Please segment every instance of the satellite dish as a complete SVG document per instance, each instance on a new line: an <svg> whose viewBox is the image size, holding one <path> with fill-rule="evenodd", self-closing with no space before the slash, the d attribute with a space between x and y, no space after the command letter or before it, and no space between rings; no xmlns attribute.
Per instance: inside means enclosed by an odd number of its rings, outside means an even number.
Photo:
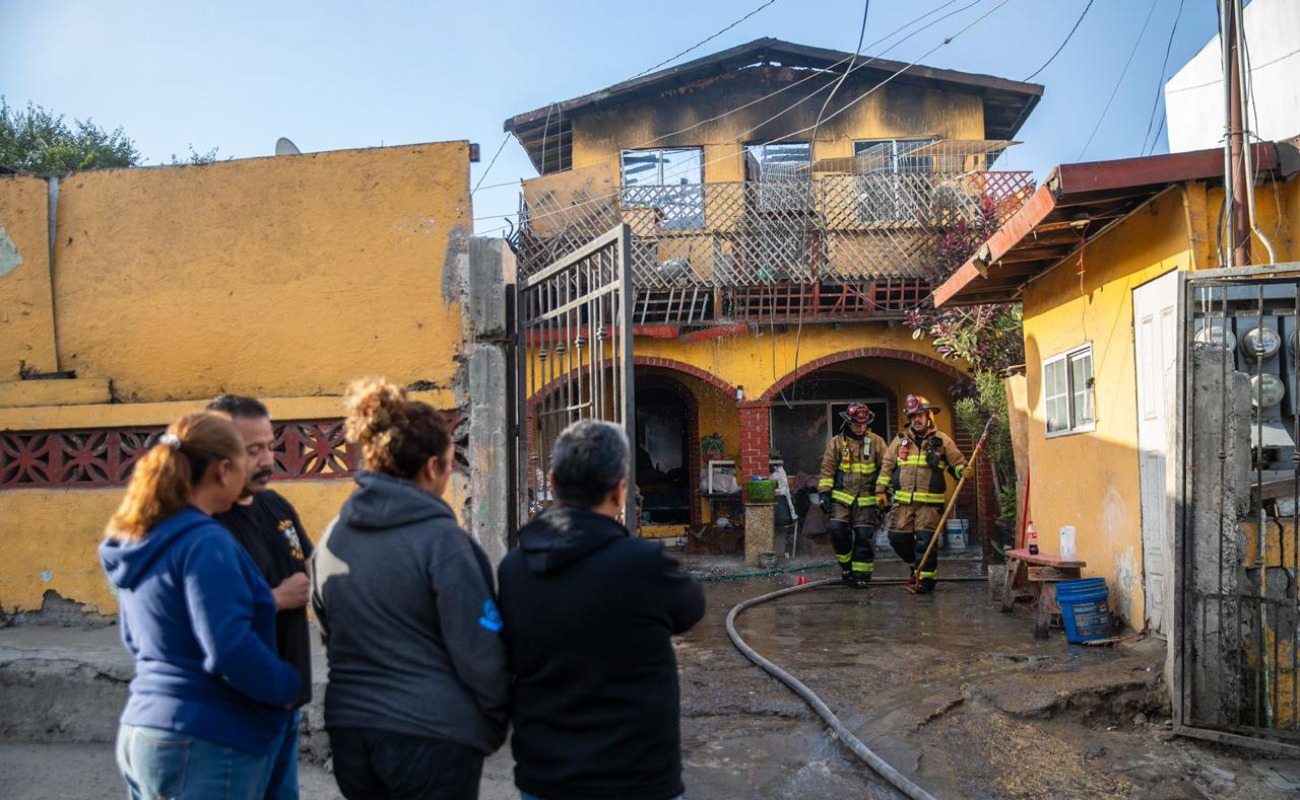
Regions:
<svg viewBox="0 0 1300 800"><path fill-rule="evenodd" d="M294 155L298 155L302 153L292 141L285 137L282 137L277 140L275 147L275 156Z"/></svg>

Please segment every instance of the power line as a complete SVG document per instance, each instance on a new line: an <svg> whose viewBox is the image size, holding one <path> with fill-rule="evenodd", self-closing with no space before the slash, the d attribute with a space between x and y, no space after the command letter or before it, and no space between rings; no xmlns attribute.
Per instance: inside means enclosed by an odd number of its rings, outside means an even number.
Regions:
<svg viewBox="0 0 1300 800"><path fill-rule="evenodd" d="M1179 0L1179 5L1170 34L1164 59L1158 78L1155 96L1147 129L1143 139L1143 153L1147 149L1146 144L1150 136L1152 127L1155 121L1156 112L1161 98L1167 68L1172 46L1179 22L1184 8L1185 0ZM1154 151L1154 142L1150 147ZM1159 133L1157 130L1157 140Z"/></svg>
<svg viewBox="0 0 1300 800"><path fill-rule="evenodd" d="M817 133L827 108L838 90L853 69L856 60L862 49L870 5L870 0L864 0L864 6L859 38L852 58L848 67L833 87L820 110L810 138L811 142L815 143Z"/></svg>
<svg viewBox="0 0 1300 800"><path fill-rule="evenodd" d="M1026 82L1033 79L1050 65L1060 54L1071 39L1092 6L1095 0L1089 0L1083 11L1059 47L1048 60L1033 73L1023 80Z"/></svg>
<svg viewBox="0 0 1300 800"><path fill-rule="evenodd" d="M1098 120L1079 155L1076 161L1082 161L1083 157L1094 138L1100 128L1138 50L1139 46L1155 10L1158 0L1153 0L1146 18L1123 69Z"/></svg>
<svg viewBox="0 0 1300 800"><path fill-rule="evenodd" d="M1168 91L1172 94L1208 87L1224 83L1223 82L1222 76L1218 79L1204 83L1190 86L1174 88ZM1250 72L1261 70L1295 55L1300 54L1300 49L1296 49L1276 58L1252 68Z"/></svg>
<svg viewBox="0 0 1300 800"><path fill-rule="evenodd" d="M628 81L641 77L654 71L697 49L737 26L777 1L775 0L768 0L764 3L710 36L681 52L631 77Z"/></svg>
<svg viewBox="0 0 1300 800"><path fill-rule="evenodd" d="M826 120L832 119L848 110L885 85L918 64L921 59L927 57L943 46L949 44L972 27L1007 4L1011 0L1003 0L998 5L955 34L946 38L915 60L892 73L886 78L829 116ZM832 85L828 83L783 110L741 133L725 143L703 148L707 150L717 150L740 141L748 134L759 129L783 115ZM619 190L595 196L564 209L544 213L536 216L536 220L551 216L568 212L619 195ZM882 55L913 36L941 21L981 3L986 0L975 0L970 3L931 22L895 43L885 50ZM742 152L733 152L719 158L703 162L699 169L744 155ZM766 143L778 143L797 135L811 130L812 125L770 140ZM936 9L904 25L882 38L882 41L895 33L905 29L915 22L953 3L949 2ZM486 219L502 219L515 216L515 214L502 214L475 218L475 222ZM868 66L878 58L874 56L854 68L854 72ZM666 174L664 178L683 174L683 169L675 172ZM850 58L846 58L837 63L845 63ZM611 156L602 160L610 160L618 156ZM650 141L666 138L666 135ZM757 101L751 101L750 105Z"/></svg>
<svg viewBox="0 0 1300 800"><path fill-rule="evenodd" d="M656 143L691 131L763 102L833 70L837 67L853 60L862 50L859 46L859 52L845 57L821 70L814 70L801 79L745 103L681 129L660 135L625 149L644 149ZM905 23L869 45L873 47L922 20L954 4L960 0L948 0L927 12ZM985 0L977 0L959 9L931 22L895 43L879 55L883 55L913 36L941 21ZM767 119L763 125L825 90L829 86L822 86L774 117ZM519 185L517 179L480 187L485 190ZM619 154L612 154L592 162L589 166L617 159ZM848 71L855 71L877 60L877 55ZM744 132L749 133L761 126L761 124Z"/></svg>
<svg viewBox="0 0 1300 800"><path fill-rule="evenodd" d="M482 184L483 180L487 177L513 133L507 133L501 144L475 186L471 191L471 195L477 192Z"/></svg>

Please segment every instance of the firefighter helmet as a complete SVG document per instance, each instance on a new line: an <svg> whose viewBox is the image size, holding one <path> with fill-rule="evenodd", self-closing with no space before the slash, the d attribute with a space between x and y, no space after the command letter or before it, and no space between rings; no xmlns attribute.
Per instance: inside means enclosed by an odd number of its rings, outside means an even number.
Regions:
<svg viewBox="0 0 1300 800"><path fill-rule="evenodd" d="M840 413L841 418L846 422L858 425L869 425L874 419L874 414L867 405L859 403L853 403L845 410Z"/></svg>
<svg viewBox="0 0 1300 800"><path fill-rule="evenodd" d="M926 397L918 395L908 395L905 401L904 409L905 415L909 418L917 414L928 412L931 419L941 410L938 406L931 404Z"/></svg>

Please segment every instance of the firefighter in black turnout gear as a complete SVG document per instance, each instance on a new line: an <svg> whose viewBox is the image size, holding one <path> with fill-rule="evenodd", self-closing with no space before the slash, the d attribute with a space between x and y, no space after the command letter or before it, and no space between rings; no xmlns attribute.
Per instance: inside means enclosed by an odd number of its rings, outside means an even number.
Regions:
<svg viewBox="0 0 1300 800"><path fill-rule="evenodd" d="M889 446L883 458L877 482L877 503L886 504L886 490L892 491L892 508L887 524L890 544L901 559L915 571L919 569L919 591L924 594L933 591L938 563L937 551L933 549L923 565L917 563L926 551L942 516L946 493L945 471L959 480L968 462L950 437L935 428L935 415L940 409L922 396L909 395L905 401L906 427Z"/></svg>
<svg viewBox="0 0 1300 800"><path fill-rule="evenodd" d="M856 588L867 588L874 568L874 539L879 520L875 483L886 447L884 439L867 428L875 415L865 404L854 404L841 414L843 425L840 433L832 438L822 460L819 484L822 509L829 518L828 527L833 548L845 582Z"/></svg>

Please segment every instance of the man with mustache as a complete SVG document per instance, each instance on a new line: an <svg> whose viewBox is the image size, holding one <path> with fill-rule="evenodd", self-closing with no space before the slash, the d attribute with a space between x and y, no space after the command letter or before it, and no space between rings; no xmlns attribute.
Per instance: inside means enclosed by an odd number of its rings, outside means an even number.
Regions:
<svg viewBox="0 0 1300 800"><path fill-rule="evenodd" d="M302 674L302 688L294 704L299 709L311 699L311 680L309 630L306 608L310 598L309 560L314 549L292 504L268 487L274 468L274 432L267 407L255 398L224 395L210 402L208 409L229 414L243 439L248 457L247 482L242 495L228 511L214 517L230 531L248 553L270 587L276 603L276 634L278 654ZM299 795L297 771L300 714L295 713L277 744L265 800L297 800Z"/></svg>

